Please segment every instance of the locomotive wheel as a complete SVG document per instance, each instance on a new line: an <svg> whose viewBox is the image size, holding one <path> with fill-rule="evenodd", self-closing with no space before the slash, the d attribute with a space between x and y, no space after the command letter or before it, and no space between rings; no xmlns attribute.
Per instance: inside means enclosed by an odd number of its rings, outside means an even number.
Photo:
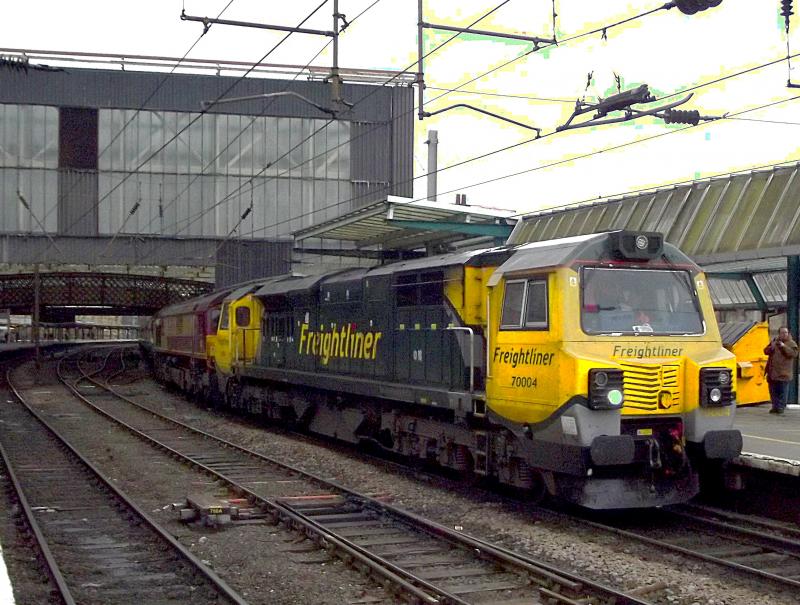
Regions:
<svg viewBox="0 0 800 605"><path fill-rule="evenodd" d="M226 384L225 395L225 406L233 410L241 406L241 386L237 379L229 379Z"/></svg>

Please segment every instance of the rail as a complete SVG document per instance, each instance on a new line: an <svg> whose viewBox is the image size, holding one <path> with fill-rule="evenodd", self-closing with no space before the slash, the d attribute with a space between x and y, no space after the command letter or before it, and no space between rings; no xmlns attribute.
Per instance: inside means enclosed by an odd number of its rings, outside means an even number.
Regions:
<svg viewBox="0 0 800 605"><path fill-rule="evenodd" d="M213 476L269 515L295 529L325 548L335 550L340 557L373 574L383 586L391 585L410 596L415 602L460 605L477 602L468 593L511 592L530 599L550 599L560 603L601 602L619 605L645 605L639 598L617 592L539 561L535 561L448 529L338 484L203 432L122 395L98 379L99 370L67 382L75 394L101 414L145 440ZM384 552L376 552L372 547L388 540L399 548L431 548L430 555L457 550L465 561L453 568L443 559L437 565L447 570L441 576L421 575L397 560L387 561ZM315 486L316 498L261 495L246 485L254 477L275 476L275 481L284 482L284 473L294 481L303 480ZM97 397L97 390L78 392L82 379L102 388L133 407L112 412L105 399L92 403L87 397ZM330 491L327 500L319 495L319 485ZM363 520L365 532L361 539L357 538ZM229 475L232 467L238 469L236 478ZM343 532L338 526L343 523L351 529ZM156 418L167 424L154 426Z"/></svg>
<svg viewBox="0 0 800 605"><path fill-rule="evenodd" d="M65 494L79 492L87 494L95 488L102 497L92 500L79 512L81 529L94 530L96 535L119 535L118 557L137 549L156 549L165 554L153 556L149 562L153 569L171 569L170 573L188 573L192 587L204 584L207 592L197 602L230 603L234 605L247 605L246 601L168 532L159 525L115 485L113 481L59 433L54 426L25 399L20 388L12 383L10 370L5 376L9 392L21 405L19 413L30 417L32 430L25 433L23 449L47 454L47 461L59 472L28 472L27 483L35 486L30 490L33 496L51 493L45 501L55 509L59 509L58 490L63 489ZM38 523L35 515L28 520L52 576L65 603L87 602L87 590L100 587L102 582L93 588L86 581L93 569L86 567L89 555L75 554L74 558L65 554L64 540L69 531L70 508L61 508L58 522L46 519L43 524ZM30 514L37 509L25 497L25 486L20 484L18 475L14 477L22 507L28 506ZM119 586L111 588L131 592L141 587L118 577ZM6 448L2 453L10 474L13 467ZM82 561L81 565L66 565L60 570L59 561ZM49 547L50 543L59 549L55 554ZM43 531L43 525L48 526L48 532ZM96 563L102 567L103 561Z"/></svg>

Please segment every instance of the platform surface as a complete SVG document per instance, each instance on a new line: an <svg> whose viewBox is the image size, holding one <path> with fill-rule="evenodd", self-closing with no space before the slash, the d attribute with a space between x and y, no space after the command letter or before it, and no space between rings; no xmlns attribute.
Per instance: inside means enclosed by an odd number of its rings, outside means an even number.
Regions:
<svg viewBox="0 0 800 605"><path fill-rule="evenodd" d="M790 406L783 415L769 414L770 405L765 405L740 408L736 410L735 426L740 430L743 436L743 454L739 460L744 464L796 475L800 474L800 406ZM788 461L781 465L781 460ZM775 463L767 463L774 459Z"/></svg>
<svg viewBox="0 0 800 605"><path fill-rule="evenodd" d="M10 581L5 563L3 552L0 546L0 603L7 605L14 605L15 603L11 581Z"/></svg>

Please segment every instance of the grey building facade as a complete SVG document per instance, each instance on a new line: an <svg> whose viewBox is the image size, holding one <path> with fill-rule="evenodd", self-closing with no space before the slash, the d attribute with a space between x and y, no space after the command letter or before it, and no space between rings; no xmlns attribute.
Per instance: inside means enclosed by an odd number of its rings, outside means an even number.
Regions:
<svg viewBox="0 0 800 605"><path fill-rule="evenodd" d="M0 236L5 242L0 263L50 262L85 263L87 255L101 263L170 265L225 265L217 276L228 283L289 269L292 232L335 217L388 195L412 195L413 132L413 96L411 88L345 83L343 97L353 107L332 116L314 106L330 108L330 87L325 82L70 68L58 70L0 65ZM289 92L294 94L214 105L202 113L203 101ZM127 258L127 249L148 250L148 257ZM182 258L175 258L176 247L165 240L181 241ZM54 251L75 250L75 258Z"/></svg>

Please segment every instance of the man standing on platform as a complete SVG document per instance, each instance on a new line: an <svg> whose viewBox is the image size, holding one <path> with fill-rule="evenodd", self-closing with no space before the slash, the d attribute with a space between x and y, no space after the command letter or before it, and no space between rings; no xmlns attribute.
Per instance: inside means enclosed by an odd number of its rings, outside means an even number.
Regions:
<svg viewBox="0 0 800 605"><path fill-rule="evenodd" d="M798 346L789 334L788 328L780 327L777 339L773 339L763 352L768 355L766 371L772 407L769 413L783 414L787 404L789 385L794 376L794 359L798 354Z"/></svg>

